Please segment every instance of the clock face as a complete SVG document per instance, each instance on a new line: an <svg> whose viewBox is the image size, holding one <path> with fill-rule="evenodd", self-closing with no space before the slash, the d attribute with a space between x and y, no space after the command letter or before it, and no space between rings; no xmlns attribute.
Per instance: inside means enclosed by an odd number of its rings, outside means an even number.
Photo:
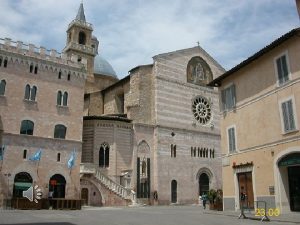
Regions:
<svg viewBox="0 0 300 225"><path fill-rule="evenodd" d="M201 96L197 96L199 97L194 98L192 104L192 111L195 118L200 124L204 125L208 124L211 120L212 116L211 107L211 105L207 99Z"/></svg>

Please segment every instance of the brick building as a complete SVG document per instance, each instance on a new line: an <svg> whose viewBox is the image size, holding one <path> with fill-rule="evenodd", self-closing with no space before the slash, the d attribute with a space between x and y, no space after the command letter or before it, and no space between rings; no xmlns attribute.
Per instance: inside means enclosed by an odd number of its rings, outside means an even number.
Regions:
<svg viewBox="0 0 300 225"><path fill-rule="evenodd" d="M79 182L79 163L81 159L82 135L82 118L84 87L86 72L78 62L73 62L67 54L59 54L54 50L49 51L42 47L38 48L31 44L27 45L21 42L14 42L9 39L0 39L0 69L1 91L0 101L1 127L1 155L0 168L1 172L0 181L0 198L22 197L22 191L27 189L32 185L38 185L43 193L43 198L47 198L49 190L54 191L54 197L77 199L80 197ZM75 149L76 160L73 168L68 168L67 163L72 154Z"/></svg>

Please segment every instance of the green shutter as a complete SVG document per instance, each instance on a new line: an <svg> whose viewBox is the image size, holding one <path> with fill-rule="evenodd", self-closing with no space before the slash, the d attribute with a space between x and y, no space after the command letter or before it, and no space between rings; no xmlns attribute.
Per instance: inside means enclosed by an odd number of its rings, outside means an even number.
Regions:
<svg viewBox="0 0 300 225"><path fill-rule="evenodd" d="M288 114L289 122L289 130L295 130L295 124L293 110L292 100L289 100L287 103Z"/></svg>
<svg viewBox="0 0 300 225"><path fill-rule="evenodd" d="M282 67L283 81L285 81L283 82L288 81L288 70L286 57L285 55L281 57Z"/></svg>
<svg viewBox="0 0 300 225"><path fill-rule="evenodd" d="M232 100L232 104L233 102L232 106L235 107L236 105L236 89L234 83L231 87L231 92L232 96L231 94Z"/></svg>

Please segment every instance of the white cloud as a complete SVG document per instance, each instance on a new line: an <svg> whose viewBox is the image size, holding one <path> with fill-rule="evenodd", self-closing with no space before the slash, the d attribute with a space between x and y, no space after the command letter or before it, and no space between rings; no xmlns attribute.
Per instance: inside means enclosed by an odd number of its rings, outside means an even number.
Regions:
<svg viewBox="0 0 300 225"><path fill-rule="evenodd" d="M100 53L112 64L120 78L126 75L128 70L140 64L152 63L152 56L162 53L195 46L197 41L209 53L227 70L283 34L298 25L299 21L294 1L266 0L242 1L238 0L175 0L171 1L155 0L150 1L142 0L85 0L84 4L87 21L94 25L94 33L100 41ZM3 19L0 22L0 29L1 37L10 37L15 40L20 40L44 46L49 49L54 48L61 51L65 44L67 26L76 15L80 1L68 0L0 0L0 14Z"/></svg>

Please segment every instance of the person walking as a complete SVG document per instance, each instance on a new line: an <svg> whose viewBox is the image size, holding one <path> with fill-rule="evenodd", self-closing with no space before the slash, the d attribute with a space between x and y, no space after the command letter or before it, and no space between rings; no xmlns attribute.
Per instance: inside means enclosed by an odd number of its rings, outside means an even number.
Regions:
<svg viewBox="0 0 300 225"><path fill-rule="evenodd" d="M207 195L203 192L202 196L203 208L206 209L206 207Z"/></svg>

